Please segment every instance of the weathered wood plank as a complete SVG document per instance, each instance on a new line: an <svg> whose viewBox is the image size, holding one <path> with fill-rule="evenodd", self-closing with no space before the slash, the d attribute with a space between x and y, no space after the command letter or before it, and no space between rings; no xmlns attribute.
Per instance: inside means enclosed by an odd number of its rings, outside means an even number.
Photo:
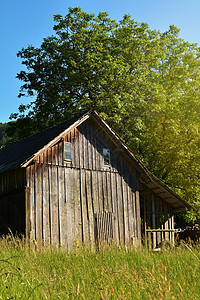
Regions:
<svg viewBox="0 0 200 300"><path fill-rule="evenodd" d="M103 203L103 211L109 212L108 211L108 195L107 190L108 192L107 185L107 177L106 173L108 172L103 171L105 172L101 172L102 176L102 187Z"/></svg>
<svg viewBox="0 0 200 300"><path fill-rule="evenodd" d="M53 246L58 246L59 242L59 232L58 213L58 183L57 172L57 168L56 166L52 166L51 169L51 196L50 194L51 203L51 242Z"/></svg>
<svg viewBox="0 0 200 300"><path fill-rule="evenodd" d="M128 223L127 204L128 199L127 198L127 184L125 180L124 175L121 177L122 187L122 195L123 207L123 211L124 227L124 239L126 246L129 242L129 238L130 238L129 234Z"/></svg>
<svg viewBox="0 0 200 300"><path fill-rule="evenodd" d="M68 202L67 193L67 182L68 178L67 173L67 169L65 168L63 168L63 174L64 178L63 183L64 187L62 188L64 189L63 194L63 203L61 200L60 205L60 220L62 228L61 231L61 244L65 246L69 245L68 244L68 225L70 222L67 217L67 200Z"/></svg>
<svg viewBox="0 0 200 300"><path fill-rule="evenodd" d="M131 186L131 173L129 176L129 181L130 185L128 187L128 208L129 222L130 238L130 242L133 244L135 236L134 223L134 213L133 206L134 208L133 197L133 192Z"/></svg>
<svg viewBox="0 0 200 300"><path fill-rule="evenodd" d="M172 215L171 218L171 226L172 230L174 230L174 215ZM174 247L175 237L175 236L174 232L172 232L171 242Z"/></svg>
<svg viewBox="0 0 200 300"><path fill-rule="evenodd" d="M44 245L50 245L50 222L49 209L50 211L49 202L50 193L49 186L49 167L46 165L44 165L43 168L43 183L42 181L43 187L43 233Z"/></svg>
<svg viewBox="0 0 200 300"><path fill-rule="evenodd" d="M53 146L54 150L55 159L54 163L57 167L58 163L58 159L59 155L58 150L59 150L58 145L58 143Z"/></svg>
<svg viewBox="0 0 200 300"><path fill-rule="evenodd" d="M168 217L169 219L168 210L168 206L166 202L164 204L164 209L165 223L164 227L165 229L169 229L169 222ZM169 241L169 233L167 232L165 232L165 240Z"/></svg>
<svg viewBox="0 0 200 300"><path fill-rule="evenodd" d="M158 198L156 198L156 213L158 210L158 213L156 215L156 228L160 229L161 228L160 217L161 217L160 212L160 199ZM159 231L157 234L157 244L158 246L161 242L161 234Z"/></svg>
<svg viewBox="0 0 200 300"><path fill-rule="evenodd" d="M56 163L56 159L55 150L55 146L53 146L52 149L52 164L55 165Z"/></svg>
<svg viewBox="0 0 200 300"><path fill-rule="evenodd" d="M93 147L91 143L92 137L92 130L91 126L88 126L87 129L87 133L88 149L88 169L91 170L93 169Z"/></svg>
<svg viewBox="0 0 200 300"><path fill-rule="evenodd" d="M94 162L93 166L95 170L99 170L99 157L98 146L98 142L96 136L96 131L95 134L93 133L94 138L93 141L94 146L94 150L95 164Z"/></svg>
<svg viewBox="0 0 200 300"><path fill-rule="evenodd" d="M174 229L147 229L147 232L167 232L171 233L174 232Z"/></svg>
<svg viewBox="0 0 200 300"><path fill-rule="evenodd" d="M136 222L137 230L137 236L139 243L141 240L141 230L140 215L140 204L139 191L137 187L135 194L136 208L136 216L137 224Z"/></svg>
<svg viewBox="0 0 200 300"><path fill-rule="evenodd" d="M65 186L66 202L65 209L66 209L65 213L66 221L65 226L66 224L66 231L67 245L71 250L73 240L72 229L73 224L72 221L72 214L73 214L71 202L71 196L72 198L71 191L71 177L70 168L65 168Z"/></svg>
<svg viewBox="0 0 200 300"><path fill-rule="evenodd" d="M121 177L117 172L116 175L116 184L117 194L116 192L117 198L118 209L119 225L119 235L120 243L124 243L124 217L122 197L122 186Z"/></svg>
<svg viewBox="0 0 200 300"><path fill-rule="evenodd" d="M155 199L153 195L152 196L152 213L153 211L152 218L152 229L156 229L156 225L155 212L154 214L155 210ZM153 232L153 248L156 248L157 243L156 238L156 232Z"/></svg>
<svg viewBox="0 0 200 300"><path fill-rule="evenodd" d="M103 195L103 187L102 172L97 172L98 187L99 203L100 211L103 211L104 210Z"/></svg>
<svg viewBox="0 0 200 300"><path fill-rule="evenodd" d="M64 144L63 140L61 140L58 145L59 149L58 150L59 154L58 159L59 166L63 166L64 164L64 156L63 158L64 150Z"/></svg>
<svg viewBox="0 0 200 300"><path fill-rule="evenodd" d="M35 209L36 215L36 240L38 244L41 244L43 241L43 235L42 237L43 229L43 221L42 216L43 218L43 211L42 213L43 208L42 199L42 177L41 166L40 164L36 164L35 167L36 176L35 181L35 192L36 198L35 196L35 201L36 211Z"/></svg>
<svg viewBox="0 0 200 300"><path fill-rule="evenodd" d="M30 240L36 240L36 212L35 201L36 203L35 194L35 166L34 164L30 166L30 190L31 212L30 217L31 221L31 225Z"/></svg>
<svg viewBox="0 0 200 300"><path fill-rule="evenodd" d="M94 143L95 138L94 131L94 127L92 126L90 126L90 145L91 149L90 147L91 155L91 166L92 170L96 170L96 164L95 149L95 141Z"/></svg>
<svg viewBox="0 0 200 300"><path fill-rule="evenodd" d="M79 156L79 131L76 127L74 130L75 130L74 135L74 159L73 163L74 167L78 168L80 167Z"/></svg>
<svg viewBox="0 0 200 300"><path fill-rule="evenodd" d="M83 143L83 137L80 131L79 136L79 160L80 168L83 168L84 159L83 161L84 158L84 154Z"/></svg>
<svg viewBox="0 0 200 300"><path fill-rule="evenodd" d="M86 175L84 170L81 170L80 178L81 192L81 196L82 214L82 224L83 242L87 244L89 241L88 223L88 213L86 201Z"/></svg>
<svg viewBox="0 0 200 300"><path fill-rule="evenodd" d="M106 173L107 190L107 196L108 210L109 212L113 212L112 196L111 185L111 175L110 168Z"/></svg>
<svg viewBox="0 0 200 300"><path fill-rule="evenodd" d="M82 242L82 228L81 211L80 193L80 178L79 171L77 170L75 170L74 175L74 193L75 211L75 235L76 239L79 243Z"/></svg>
<svg viewBox="0 0 200 300"><path fill-rule="evenodd" d="M25 205L26 221L26 229L25 227L26 233L26 237L27 243L30 239L30 232L31 228L30 215L31 206L30 201L30 189L31 188L27 187L25 189Z"/></svg>
<svg viewBox="0 0 200 300"><path fill-rule="evenodd" d="M47 162L48 164L52 164L52 148L51 147L47 149Z"/></svg>
<svg viewBox="0 0 200 300"><path fill-rule="evenodd" d="M150 213L152 210L152 204L150 192L148 188L147 189L147 193L146 191L147 195L147 229L151 229L152 227L152 215ZM152 247L152 236L150 232L149 231L147 235L148 239L148 243L150 250Z"/></svg>
<svg viewBox="0 0 200 300"><path fill-rule="evenodd" d="M89 240L91 244L92 246L94 242L94 214L92 200L92 195L91 178L91 171L86 171L86 185L87 201L88 219L88 224Z"/></svg>
<svg viewBox="0 0 200 300"><path fill-rule="evenodd" d="M75 232L76 232L75 227L76 223L75 222L75 194L76 190L75 183L75 174L76 170L72 168L70 170L70 178L71 178L70 182L71 188L70 186L71 192L71 210L72 218L71 216L72 224L72 230L71 228L72 233L72 237L73 245L76 239Z"/></svg>
<svg viewBox="0 0 200 300"><path fill-rule="evenodd" d="M62 245L60 246L64 245L64 235L63 231L65 230L63 222L63 212L65 201L65 193L64 176L64 168L60 167L59 166L57 170L58 188L58 225L59 243Z"/></svg>
<svg viewBox="0 0 200 300"><path fill-rule="evenodd" d="M87 149L86 144L87 142L84 134L85 130L85 124L82 124L82 156L83 164L82 168L87 169Z"/></svg>
<svg viewBox="0 0 200 300"><path fill-rule="evenodd" d="M44 152L44 163L47 164L48 162L48 154L47 156L48 151L47 148Z"/></svg>
<svg viewBox="0 0 200 300"><path fill-rule="evenodd" d="M75 130L74 129L70 132L71 134L71 154L72 164L74 167L74 156L75 148L74 150L75 140Z"/></svg>
<svg viewBox="0 0 200 300"><path fill-rule="evenodd" d="M98 180L97 173L96 171L92 171L91 188L92 186L92 198L94 210L94 213L96 213L100 211L99 197L98 192Z"/></svg>
<svg viewBox="0 0 200 300"><path fill-rule="evenodd" d="M115 178L115 174L112 172L110 172L110 188L111 206L111 210L113 214L113 238L114 238L116 243L118 243L119 239L118 234L118 219L116 199L116 195Z"/></svg>

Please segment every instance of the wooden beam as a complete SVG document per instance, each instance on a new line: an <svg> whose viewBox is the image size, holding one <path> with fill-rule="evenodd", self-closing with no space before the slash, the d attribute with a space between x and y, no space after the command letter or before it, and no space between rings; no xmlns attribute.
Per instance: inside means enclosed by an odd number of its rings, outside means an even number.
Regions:
<svg viewBox="0 0 200 300"><path fill-rule="evenodd" d="M25 231L26 233L26 237L27 243L30 239L30 232L31 228L30 224L31 226L30 219L30 189L29 187L25 187L25 205L26 221L26 226Z"/></svg>
<svg viewBox="0 0 200 300"><path fill-rule="evenodd" d="M174 232L177 230L175 229L148 229L145 231L150 232Z"/></svg>

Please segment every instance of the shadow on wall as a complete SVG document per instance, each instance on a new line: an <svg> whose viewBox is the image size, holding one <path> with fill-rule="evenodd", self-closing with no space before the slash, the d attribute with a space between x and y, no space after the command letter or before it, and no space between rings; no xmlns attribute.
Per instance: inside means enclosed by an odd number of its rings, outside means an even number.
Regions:
<svg viewBox="0 0 200 300"><path fill-rule="evenodd" d="M0 236L9 234L10 232L11 231L14 235L24 233L24 219L22 213L23 213L20 209L17 204L13 203L13 200L15 199L10 199L6 200L0 201Z"/></svg>

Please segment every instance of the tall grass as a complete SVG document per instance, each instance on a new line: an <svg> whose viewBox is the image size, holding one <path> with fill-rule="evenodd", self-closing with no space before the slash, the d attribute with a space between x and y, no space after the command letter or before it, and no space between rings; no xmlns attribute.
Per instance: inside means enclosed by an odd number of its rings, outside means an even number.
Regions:
<svg viewBox="0 0 200 300"><path fill-rule="evenodd" d="M83 247L76 248L76 252L67 253L64 249L53 249L29 247L22 241L11 236L0 240L0 299L114 299L200 299L200 285L199 281L200 275L200 246L182 245L171 250L157 253L144 249L138 250L128 250L122 247L108 247L98 251L93 252Z"/></svg>

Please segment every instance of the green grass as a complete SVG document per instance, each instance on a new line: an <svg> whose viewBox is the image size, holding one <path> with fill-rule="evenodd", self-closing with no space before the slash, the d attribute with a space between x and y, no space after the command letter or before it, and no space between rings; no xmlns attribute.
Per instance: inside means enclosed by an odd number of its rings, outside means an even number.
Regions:
<svg viewBox="0 0 200 300"><path fill-rule="evenodd" d="M12 237L0 240L0 299L96 299L188 299L200 299L200 245L194 246L184 245L177 247L172 250L156 253L144 249L135 251L117 247L110 247L105 248L101 251L92 252L84 248L84 247L77 249L76 253L68 253L63 249L37 249L34 247L29 248L21 241Z"/></svg>

